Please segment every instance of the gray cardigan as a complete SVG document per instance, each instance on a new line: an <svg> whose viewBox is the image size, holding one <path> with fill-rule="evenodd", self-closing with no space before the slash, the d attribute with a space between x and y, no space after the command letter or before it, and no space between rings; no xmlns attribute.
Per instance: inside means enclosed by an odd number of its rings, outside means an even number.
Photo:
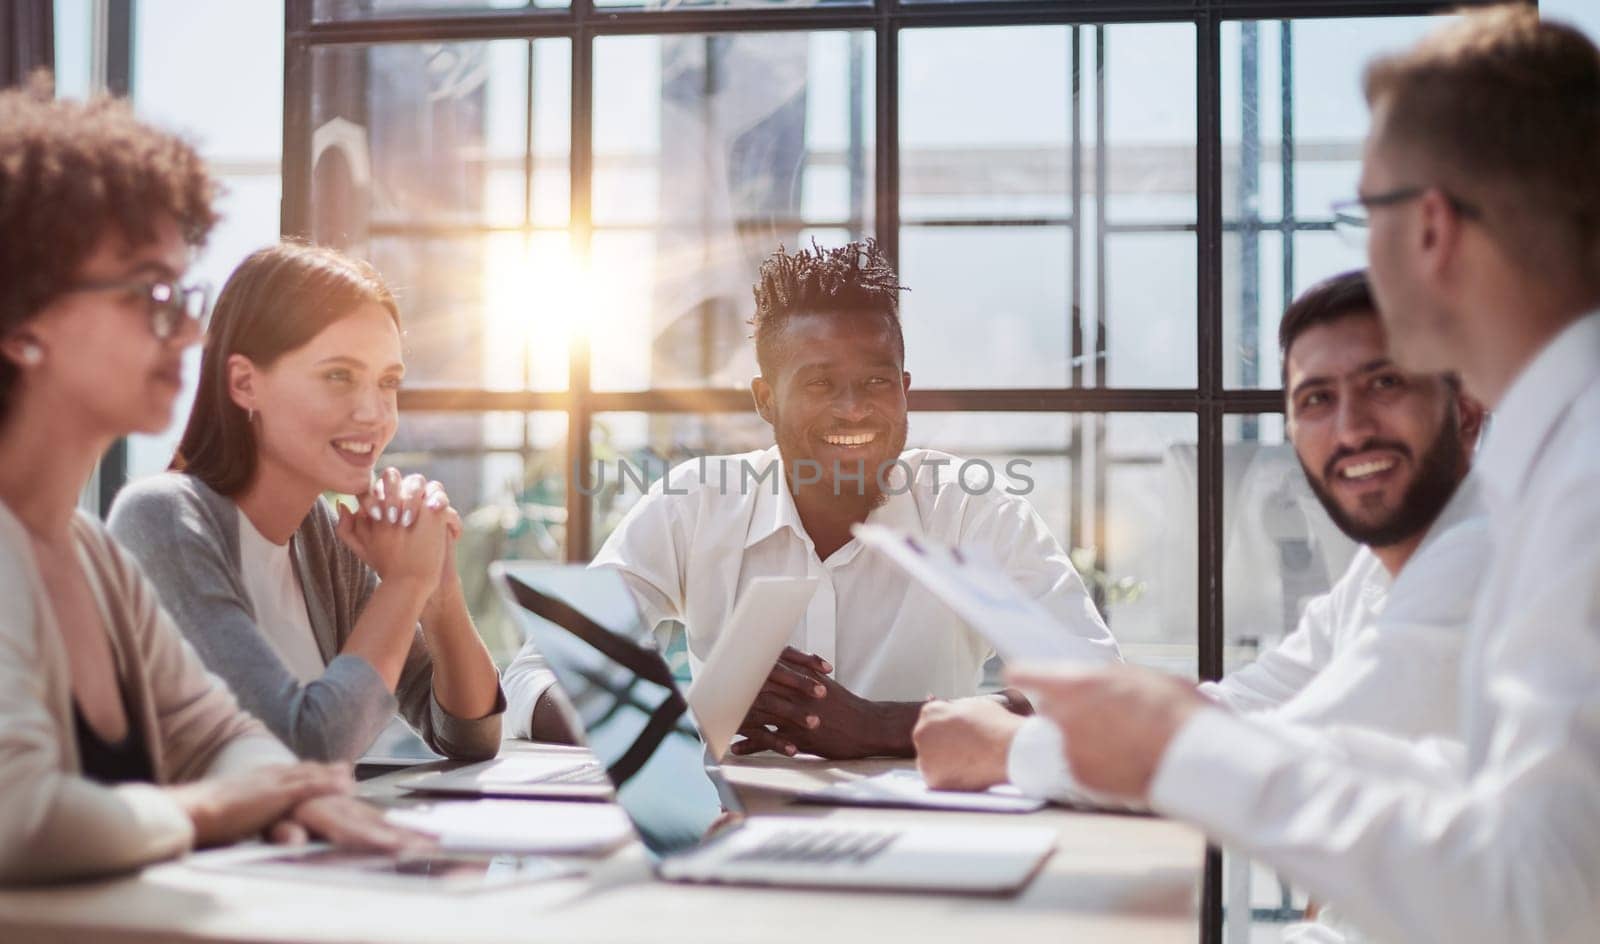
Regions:
<svg viewBox="0 0 1600 944"><path fill-rule="evenodd" d="M362 657L339 653L379 579L335 534L335 510L320 498L289 542L314 636L327 668L320 677L302 684L256 626L253 607L242 579L237 504L192 476L167 472L129 485L118 495L107 521L110 532L133 556L157 588L161 601L208 668L226 681L242 705L303 759L355 761L373 742L397 709L433 750L453 759L486 759L498 753L505 702L502 693L492 714L477 720L460 719L446 712L432 695L432 661L419 626L394 694L389 693L375 668Z"/></svg>

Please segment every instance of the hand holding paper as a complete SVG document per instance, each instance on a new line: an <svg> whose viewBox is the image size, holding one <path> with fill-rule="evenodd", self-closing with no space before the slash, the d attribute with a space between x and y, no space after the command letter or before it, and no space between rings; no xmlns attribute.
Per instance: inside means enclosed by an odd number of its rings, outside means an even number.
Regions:
<svg viewBox="0 0 1600 944"><path fill-rule="evenodd" d="M882 553L985 637L1007 664L1064 660L1100 664L1108 662L1106 646L1070 631L1056 617L1020 587L980 549L953 548L931 543L880 525L855 525L853 532L864 544Z"/></svg>

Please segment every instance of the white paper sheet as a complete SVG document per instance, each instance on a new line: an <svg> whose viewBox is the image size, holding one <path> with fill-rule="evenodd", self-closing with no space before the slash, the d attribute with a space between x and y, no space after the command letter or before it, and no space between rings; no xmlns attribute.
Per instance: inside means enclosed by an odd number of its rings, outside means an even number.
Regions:
<svg viewBox="0 0 1600 944"><path fill-rule="evenodd" d="M620 809L612 804L483 799L467 801L445 801L391 809L385 815L391 823L437 836L441 847L450 851L581 854L607 851L632 837L632 827Z"/></svg>
<svg viewBox="0 0 1600 944"><path fill-rule="evenodd" d="M1082 642L979 549L954 549L908 535L884 526L858 524L851 530L860 541L887 557L986 638L1006 664L1013 666L1034 662L1082 661Z"/></svg>
<svg viewBox="0 0 1600 944"><path fill-rule="evenodd" d="M720 762L783 651L820 582L818 578L782 578L760 577L752 579L728 620L705 664L699 668L685 697L714 760Z"/></svg>

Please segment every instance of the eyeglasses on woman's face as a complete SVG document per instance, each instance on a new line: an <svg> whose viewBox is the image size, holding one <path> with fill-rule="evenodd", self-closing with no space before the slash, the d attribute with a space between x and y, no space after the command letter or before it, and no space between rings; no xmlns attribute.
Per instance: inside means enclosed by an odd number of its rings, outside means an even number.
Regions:
<svg viewBox="0 0 1600 944"><path fill-rule="evenodd" d="M202 334L210 314L210 287L204 283L184 287L172 281L135 278L79 282L67 287L63 293L96 292L122 292L128 301L145 303L151 333L158 339L165 340L177 334L186 322L193 322Z"/></svg>

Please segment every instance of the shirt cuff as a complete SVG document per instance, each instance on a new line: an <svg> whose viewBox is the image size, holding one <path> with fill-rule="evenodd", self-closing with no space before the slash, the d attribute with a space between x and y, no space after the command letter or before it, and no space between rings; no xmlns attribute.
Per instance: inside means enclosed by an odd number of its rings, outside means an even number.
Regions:
<svg viewBox="0 0 1600 944"><path fill-rule="evenodd" d="M1065 760L1063 740L1059 728L1042 716L1036 714L1026 718L1014 735L1007 755L1007 775L1011 783L1027 796L1042 799L1056 799L1069 793L1075 785Z"/></svg>
<svg viewBox="0 0 1600 944"><path fill-rule="evenodd" d="M1028 717L1017 731L1008 752L1008 780L1025 795L1065 805L1138 812L1142 807L1087 789L1075 779L1066 760L1064 736L1059 727L1045 717L1034 715Z"/></svg>
<svg viewBox="0 0 1600 944"><path fill-rule="evenodd" d="M1229 834L1250 820L1261 788L1281 765L1287 745L1256 724L1225 709L1209 708L1196 713L1169 743L1149 789L1149 805L1158 813L1194 823L1209 830Z"/></svg>
<svg viewBox="0 0 1600 944"><path fill-rule="evenodd" d="M136 824L136 833L146 838L146 846L139 858L144 862L162 861L183 855L194 847L196 838L193 822L183 808L172 796L170 792L157 785L139 782L130 782L112 787L118 798L126 805L128 820Z"/></svg>
<svg viewBox="0 0 1600 944"><path fill-rule="evenodd" d="M303 687L303 697L309 697L314 688L318 691L312 709L315 713L290 732L284 742L303 760L356 762L372 745L399 708L399 702L373 664L364 657L351 653L341 653L329 662L321 678ZM326 719L337 718L337 723Z"/></svg>
<svg viewBox="0 0 1600 944"><path fill-rule="evenodd" d="M435 694L430 693L430 710L439 753L453 760L484 760L493 758L498 754L502 732L502 723L507 704L503 690L497 685L495 704L488 714L478 719L465 719L454 716L440 705Z"/></svg>

